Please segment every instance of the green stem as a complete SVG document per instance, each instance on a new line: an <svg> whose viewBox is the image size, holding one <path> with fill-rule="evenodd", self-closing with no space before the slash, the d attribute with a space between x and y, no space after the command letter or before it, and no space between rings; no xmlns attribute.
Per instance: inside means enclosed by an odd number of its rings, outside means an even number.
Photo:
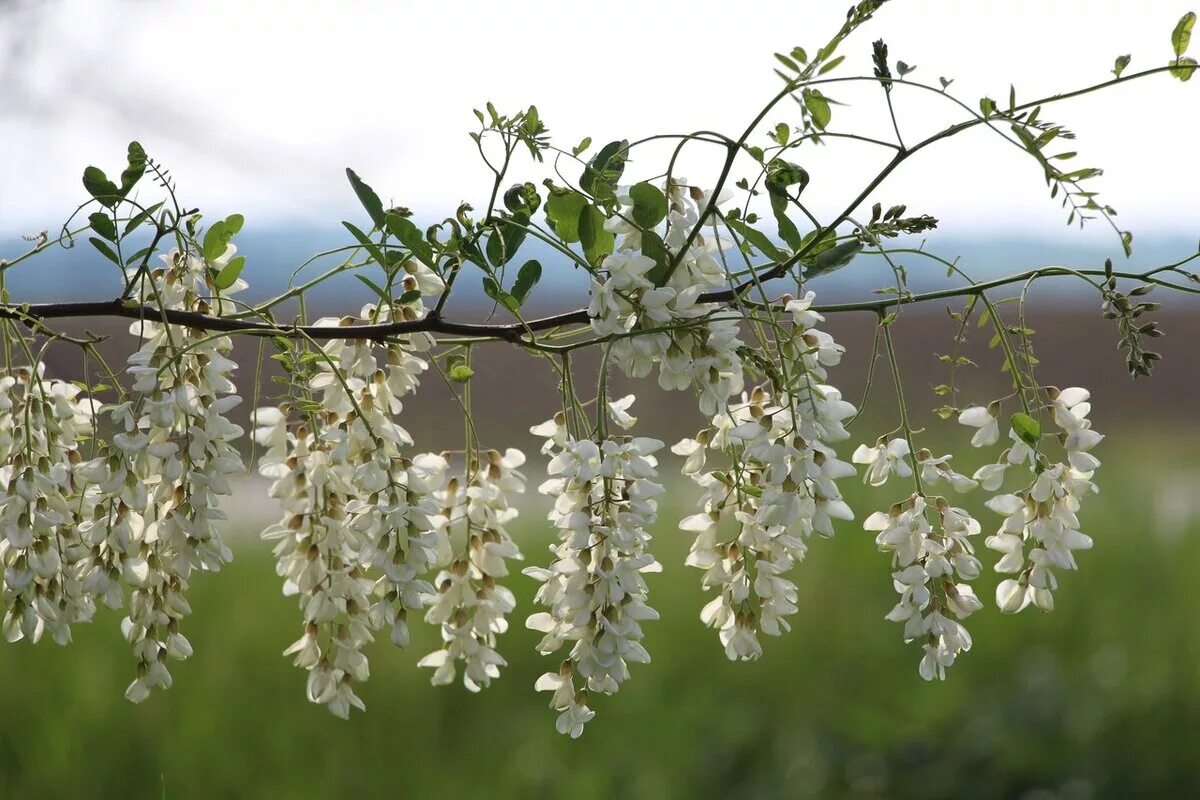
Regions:
<svg viewBox="0 0 1200 800"><path fill-rule="evenodd" d="M909 419L906 403L904 397L901 377L890 328L890 323L881 323L899 411L902 433L908 445L909 451L908 457L912 470L915 488L917 495L924 496L924 492L917 457L917 451L914 443L913 432Z"/></svg>

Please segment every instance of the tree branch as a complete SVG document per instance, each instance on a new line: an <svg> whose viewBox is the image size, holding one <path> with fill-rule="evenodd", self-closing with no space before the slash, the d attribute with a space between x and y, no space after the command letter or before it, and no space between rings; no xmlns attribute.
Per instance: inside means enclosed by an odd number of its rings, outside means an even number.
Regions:
<svg viewBox="0 0 1200 800"><path fill-rule="evenodd" d="M323 340L384 339L395 336L421 332L493 339L521 345L529 333L585 324L590 320L586 308L514 323L494 324L458 322L431 315L419 320L342 326L302 326L261 322L228 316L218 316L112 300L100 301L0 305L0 318L21 321L99 317L115 317L171 324L209 331ZM890 295L877 300L814 306L814 310L823 313L862 311L878 312L897 303L906 305L963 296L977 295L984 291L1037 278L1057 276L1107 276L1103 269L1074 269L1057 266L1045 266L978 283L897 297ZM1158 269L1144 272L1112 272L1119 279L1142 281L1189 293L1200 294L1200 288L1183 286L1157 278ZM699 296L698 303L723 303L732 298L734 290L723 290ZM604 342L609 337L601 337L592 343Z"/></svg>

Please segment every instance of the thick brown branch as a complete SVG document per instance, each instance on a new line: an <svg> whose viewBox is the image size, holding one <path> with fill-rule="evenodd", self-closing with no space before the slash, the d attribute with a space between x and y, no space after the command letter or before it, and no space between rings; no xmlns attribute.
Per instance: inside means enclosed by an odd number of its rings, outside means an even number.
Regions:
<svg viewBox="0 0 1200 800"><path fill-rule="evenodd" d="M228 332L291 337L301 335L317 340L350 339L367 339L380 340L393 336L421 332L490 338L514 342L526 333L588 322L586 311L582 309L562 314L510 324L461 323L431 316L419 320L347 326L296 326L225 317L172 309L161 310L155 307L113 300L0 306L0 318L23 320L32 318L41 320L88 317L122 317L134 320L162 322L215 332Z"/></svg>
<svg viewBox="0 0 1200 800"><path fill-rule="evenodd" d="M572 325L586 324L589 319L586 308L515 323L495 324L455 322L433 315L418 320L389 323L340 326L301 326L278 324L154 307L113 300L0 306L0 318L22 321L92 317L116 317L174 324L208 331L310 338L316 340L384 339L394 336L422 332L493 339L517 343L525 342L527 334ZM1036 278L1058 276L1107 277L1105 270L1045 266L974 284L900 296L890 295L875 300L814 306L814 310L824 313L863 311L879 312L891 307L960 296L977 295L983 291ZM1200 288L1184 286L1160 279L1157 275L1163 268L1141 272L1112 272L1119 279L1144 281L1186 293L1200 294ZM701 303L725 303L734 295L730 289L704 294L697 300Z"/></svg>

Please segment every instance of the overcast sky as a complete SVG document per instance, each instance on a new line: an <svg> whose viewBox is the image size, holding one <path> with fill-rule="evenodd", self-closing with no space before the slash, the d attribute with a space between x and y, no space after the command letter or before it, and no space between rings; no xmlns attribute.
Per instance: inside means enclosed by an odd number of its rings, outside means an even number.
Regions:
<svg viewBox="0 0 1200 800"><path fill-rule="evenodd" d="M78 0L0 0L0 102L0 231L54 228L82 196L79 174L89 162L119 173L126 143L136 138L175 174L185 203L216 213L244 212L250 226L333 225L360 214L341 170L351 164L389 201L409 206L427 220L449 215L460 200L483 201L489 181L466 134L476 124L470 110L491 99L503 110L535 103L559 144L568 147L588 134L598 141L707 128L735 135L779 86L771 53L800 45L815 50L842 21L849 0L630 2L373 2ZM870 74L870 41L884 36L894 58L919 66L913 79L954 78L953 90L973 107L984 94L1006 100L1011 80L1021 101L1103 80L1119 54L1133 53L1130 70L1167 62L1170 33L1188 1L1066 0L893 0L843 49L848 57L839 74ZM1105 168L1095 187L1121 212L1122 223L1143 234L1200 234L1200 160L1194 143L1200 126L1200 79L1185 85L1164 76L1064 104L1044 114L1079 133L1077 165ZM911 161L878 196L936 216L956 232L1060 233L1065 216L1047 196L1038 167L996 137L977 132ZM887 154L850 143L801 152L796 156L814 175L809 194L818 210L835 210ZM910 140L960 116L941 99L897 92L901 130ZM890 135L879 91L830 92L853 105L838 111L833 127ZM712 171L712 159L697 152L687 164L687 178L701 184ZM661 151L646 153L633 168L657 173ZM787 103L767 118L772 124L795 116Z"/></svg>

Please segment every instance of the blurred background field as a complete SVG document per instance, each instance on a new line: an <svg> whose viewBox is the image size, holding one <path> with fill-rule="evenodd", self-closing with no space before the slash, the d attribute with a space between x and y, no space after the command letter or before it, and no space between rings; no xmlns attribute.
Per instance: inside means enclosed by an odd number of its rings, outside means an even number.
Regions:
<svg viewBox="0 0 1200 800"><path fill-rule="evenodd" d="M269 555L249 530L235 532L237 559L225 572L196 580L187 631L196 655L173 670L176 686L135 707L121 697L133 667L113 613L101 614L66 650L49 643L0 647L0 796L14 800L39 797L473 797L663 798L674 797L951 797L1002 798L1190 797L1200 792L1195 755L1200 747L1200 521L1187 441L1127 426L1103 444L1102 488L1082 517L1097 546L1081 558L1081 572L1064 575L1055 613L1003 617L990 606L996 576L986 572L978 587L990 607L968 621L976 646L953 667L945 684L927 684L916 675L917 650L901 642L899 627L882 619L893 602L886 559L855 524L844 524L835 539L816 541L798 572L802 606L790 635L768 640L761 662L730 664L696 614L705 601L696 571L682 565L688 539L671 524L686 508L691 489L678 483L664 507L654 546L667 571L651 580L652 601L664 618L647 626L653 664L637 667L619 695L596 700L597 718L576 742L553 731L554 714L531 688L536 676L557 662L532 650L538 636L521 626L536 584L520 574L509 579L522 604L500 646L510 665L488 690L472 696L459 685L434 689L414 661L432 645L431 632L419 624L412 648L401 652L384 640L371 647L372 677L362 691L369 710L345 723L303 700L304 675L280 655L299 625L293 599L281 597ZM528 561L544 559L545 529L535 500L517 530ZM903 490L895 485L877 491L853 486L848 497L862 517ZM989 528L995 518L972 496L966 502Z"/></svg>

